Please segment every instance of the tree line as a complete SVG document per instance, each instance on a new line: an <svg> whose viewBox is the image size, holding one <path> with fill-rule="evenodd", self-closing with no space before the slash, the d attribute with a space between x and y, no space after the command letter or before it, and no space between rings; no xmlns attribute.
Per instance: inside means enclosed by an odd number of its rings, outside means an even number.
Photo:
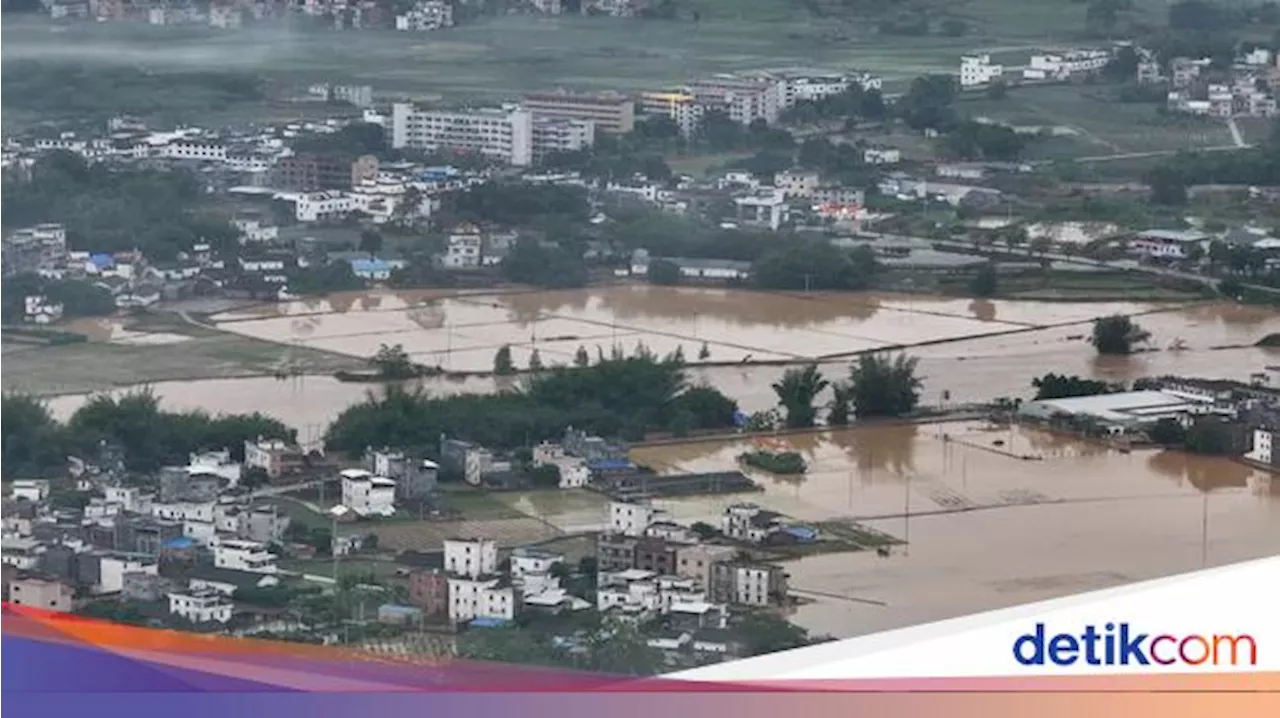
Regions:
<svg viewBox="0 0 1280 718"><path fill-rule="evenodd" d="M816 425L819 411L815 403L827 389L831 389L831 396L826 405L828 426L844 426L854 418L861 419L906 416L916 410L920 399L921 381L915 374L919 359L902 354L863 354L849 367L846 381L832 381L821 372L816 364L787 370L780 379L772 384L781 412L781 423L787 428L806 428ZM757 430L777 427L762 426L759 417L755 417Z"/></svg>
<svg viewBox="0 0 1280 718"><path fill-rule="evenodd" d="M57 149L40 156L25 175L14 172L6 173L0 205L0 220L6 230L47 222L64 224L70 248L104 252L140 250L152 260L171 260L197 243L209 243L215 252L225 253L238 245L239 232L212 209L199 180L188 172L113 167L103 163L89 163L76 153Z"/></svg>
<svg viewBox="0 0 1280 718"><path fill-rule="evenodd" d="M51 477L61 475L66 469L67 456L75 455L92 462L104 444L121 450L130 470L141 472L153 471L165 465L186 465L191 452L228 449L236 460L243 460L243 442L261 437L294 440L297 433L277 420L258 413L213 415L201 411L177 412L161 410L157 397L144 389L120 396L100 395L93 397L62 423L55 419L43 401L26 395L6 394L3 398L3 474L5 478Z"/></svg>
<svg viewBox="0 0 1280 718"><path fill-rule="evenodd" d="M653 431L683 432L732 426L737 403L711 387L691 385L684 365L675 358L658 359L648 355L603 359L589 366L555 367L526 377L521 387L489 395L431 396L422 391L393 385L342 412L328 430L325 439L327 448L360 455L368 446L389 445L410 448L435 456L442 434L500 449L512 449L559 437L571 426L601 435L636 440Z"/></svg>

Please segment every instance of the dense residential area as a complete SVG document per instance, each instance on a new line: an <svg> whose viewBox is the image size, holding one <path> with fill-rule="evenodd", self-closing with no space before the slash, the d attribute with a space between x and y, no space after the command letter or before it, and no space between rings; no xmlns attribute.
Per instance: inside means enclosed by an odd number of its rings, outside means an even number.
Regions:
<svg viewBox="0 0 1280 718"><path fill-rule="evenodd" d="M35 0L6 4L2 241L4 599L17 606L164 629L355 648L398 659L455 656L634 675L658 674L1272 554L1278 542L1280 395L1280 13L1273 2L1103 0L970 3L795 0L212 0Z"/></svg>

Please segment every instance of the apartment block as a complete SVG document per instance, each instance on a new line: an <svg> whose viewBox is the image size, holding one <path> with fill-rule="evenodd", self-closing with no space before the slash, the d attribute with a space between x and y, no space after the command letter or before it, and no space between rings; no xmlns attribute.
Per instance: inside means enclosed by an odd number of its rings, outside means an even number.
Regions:
<svg viewBox="0 0 1280 718"><path fill-rule="evenodd" d="M677 90L646 92L639 95L638 108L640 114L648 117L661 116L668 117L679 129L683 136L690 136L696 132L705 109L696 102L696 98L689 91Z"/></svg>
<svg viewBox="0 0 1280 718"><path fill-rule="evenodd" d="M406 102L393 105L391 135L393 148L409 148L433 151L449 149L470 152L497 159L513 166L528 166L533 160L533 117L528 110L512 105L502 107L470 110L421 110Z"/></svg>
<svg viewBox="0 0 1280 718"><path fill-rule="evenodd" d="M533 158L538 159L560 152L572 152L593 147L595 139L595 125L591 121L560 118L535 118L532 125Z"/></svg>
<svg viewBox="0 0 1280 718"><path fill-rule="evenodd" d="M784 568L778 565L731 561L714 564L712 568L710 591L712 601L751 606L762 607L785 601L788 590L788 577Z"/></svg>
<svg viewBox="0 0 1280 718"><path fill-rule="evenodd" d="M983 54L979 55L965 55L961 59L959 80L961 87L974 87L989 84L1003 75L1003 66L999 64L993 64L989 55Z"/></svg>
<svg viewBox="0 0 1280 718"><path fill-rule="evenodd" d="M334 154L303 153L278 159L272 173L272 185L279 190L298 192L310 192L328 190L348 190L366 180L376 179L379 169L378 159L373 156L352 157Z"/></svg>
<svg viewBox="0 0 1280 718"><path fill-rule="evenodd" d="M727 75L720 75L691 83L688 88L698 104L708 111L721 111L737 123L748 125L757 120L772 124L777 120L779 113L785 106L786 83L780 79L765 77L742 77Z"/></svg>
<svg viewBox="0 0 1280 718"><path fill-rule="evenodd" d="M617 93L596 93L592 94L561 92L547 93L531 93L524 96L523 106L531 112L535 119L546 118L588 121L593 122L597 131L624 135L634 129L636 103L633 98Z"/></svg>

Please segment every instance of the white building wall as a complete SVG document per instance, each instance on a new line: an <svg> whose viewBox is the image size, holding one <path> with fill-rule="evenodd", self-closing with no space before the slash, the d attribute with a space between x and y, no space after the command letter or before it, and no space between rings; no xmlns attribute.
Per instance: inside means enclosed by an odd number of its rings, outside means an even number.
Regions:
<svg viewBox="0 0 1280 718"><path fill-rule="evenodd" d="M444 541L444 571L454 575L475 578L496 574L498 561L496 542L484 539L468 540L449 539Z"/></svg>

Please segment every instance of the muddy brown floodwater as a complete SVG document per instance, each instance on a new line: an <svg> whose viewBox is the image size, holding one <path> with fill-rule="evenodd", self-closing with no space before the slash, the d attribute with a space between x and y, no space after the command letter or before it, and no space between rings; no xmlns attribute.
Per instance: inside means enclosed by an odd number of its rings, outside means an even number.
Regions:
<svg viewBox="0 0 1280 718"><path fill-rule="evenodd" d="M755 500L802 520L852 517L909 542L884 559L873 552L812 557L790 564L793 588L814 601L799 608L796 619L815 632L846 636L973 612L1280 552L1280 482L1237 463L1170 452L1117 453L1105 447L1032 431L992 433L978 423L861 428L786 439L809 458L811 472L799 480L760 476L767 490ZM696 367L698 349L706 342L712 361L821 358L824 373L839 378L849 362L829 356L905 344L918 359L926 404L1031 395L1031 379L1049 371L1117 381L1164 374L1245 380L1280 363L1280 351L1253 347L1260 337L1280 331L1280 313L1270 309L1211 303L1188 305L949 300L883 295L794 295L647 287L619 287L568 292L454 296L428 292L378 292L260 307L213 318L226 331L362 357L372 356L381 344L401 344L419 360L458 370L489 369L496 348L511 343L518 365L537 347L545 363L568 363L579 345L607 354L616 343L631 352L639 342L659 354L682 348L694 382L707 382L736 398L745 410L769 409L776 400L769 385L785 370L771 366ZM341 383L325 375L285 379L249 378L160 383L152 387L166 407L224 412L264 411L298 428L304 441L317 440L336 415L377 387ZM670 470L710 470L730 468L746 443L712 442L636 449L637 461ZM1086 341L1092 318L1127 312L1153 334L1152 352L1100 359ZM731 497L665 502L681 520L714 520ZM432 393L491 392L494 378L435 379L419 382ZM585 509L547 518L567 531L591 528L591 511ZM54 413L65 418L87 398L77 394L52 399Z"/></svg>
<svg viewBox="0 0 1280 718"><path fill-rule="evenodd" d="M1280 314L1272 309L1215 303L1184 305L957 300L888 295L783 295L724 290L619 287L576 291L462 296L431 292L376 292L270 305L215 316L220 328L264 339L368 357L383 344L401 344L418 359L456 369L487 370L498 347L510 343L518 365L537 347L545 364L568 363L579 345L607 355L615 343L632 352L638 342L660 354L682 348L694 382L705 382L733 396L748 411L767 409L776 401L770 386L785 370L777 366L696 366L699 349L706 341L713 361L797 359L960 337L954 341L913 346L906 350L920 359L924 403L978 401L1000 396L1029 396L1031 379L1048 371L1121 381L1164 373L1244 380L1280 361L1280 350L1252 347L1264 335L1280 331ZM339 382L325 375L282 379L258 377L156 383L153 388L167 407L222 412L265 411L314 436L342 410L377 387ZM1087 341L1092 318L1120 312L1139 313L1138 321L1153 334L1153 351L1125 357L1099 358ZM442 394L494 391L495 380L477 377L464 380L436 378L419 382L429 391ZM54 411L63 417L84 401L84 394L54 398ZM821 361L824 373L837 378L847 371L848 358ZM1168 349L1178 339L1186 347L1179 351Z"/></svg>
<svg viewBox="0 0 1280 718"><path fill-rule="evenodd" d="M787 564L793 588L812 602L799 608L795 619L812 631L844 637L1060 596L1174 573L1280 553L1280 480L1229 460L1158 451L1117 452L1105 446L1033 430L995 430L978 422L851 429L766 442L802 452L811 466L804 478L785 479L754 471L766 491L749 499L799 519L853 518L907 542L882 558L871 552L814 556ZM661 470L722 470L735 466L734 457L757 442L723 441L635 449L633 459ZM658 502L680 520L714 520L736 496Z"/></svg>

